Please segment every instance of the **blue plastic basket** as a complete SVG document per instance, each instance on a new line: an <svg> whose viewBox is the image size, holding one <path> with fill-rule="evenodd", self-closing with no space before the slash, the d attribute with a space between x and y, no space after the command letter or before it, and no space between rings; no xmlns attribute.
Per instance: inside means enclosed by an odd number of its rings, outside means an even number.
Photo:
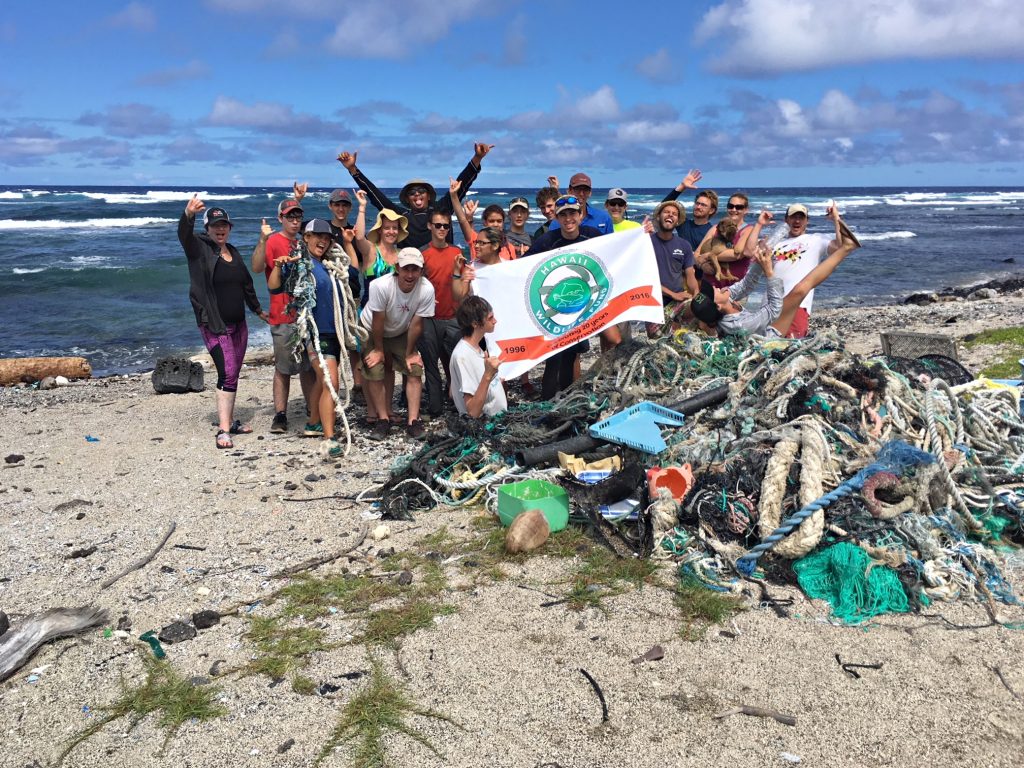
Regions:
<svg viewBox="0 0 1024 768"><path fill-rule="evenodd" d="M654 403L643 401L591 426L589 432L591 436L610 442L631 447L652 454L658 454L667 447L661 433L660 425L678 427L685 423L684 415Z"/></svg>

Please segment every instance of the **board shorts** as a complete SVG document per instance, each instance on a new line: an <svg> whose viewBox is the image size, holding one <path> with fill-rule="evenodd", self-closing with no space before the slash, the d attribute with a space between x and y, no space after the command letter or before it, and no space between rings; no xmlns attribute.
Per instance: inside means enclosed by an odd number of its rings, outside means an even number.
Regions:
<svg viewBox="0 0 1024 768"><path fill-rule="evenodd" d="M303 347L297 360L293 354L294 348L294 339L296 328L294 323L283 323L271 326L275 366L276 371L284 375L290 376L309 371L311 367L307 350Z"/></svg>
<svg viewBox="0 0 1024 768"><path fill-rule="evenodd" d="M805 308L799 307L796 311L793 321L788 331L785 335L786 338L803 338L807 335L809 328L809 313Z"/></svg>
<svg viewBox="0 0 1024 768"><path fill-rule="evenodd" d="M385 360L390 359L396 372L416 378L422 378L425 372L421 365L406 366L406 351L409 334L405 333L398 336L383 339ZM367 367L365 360L367 352L372 350L365 350L361 356L361 370L364 378L369 381L383 381L385 373L385 367L384 362L379 363L371 368Z"/></svg>
<svg viewBox="0 0 1024 768"><path fill-rule="evenodd" d="M337 361L341 359L341 351L342 347L338 335L331 333L319 333L319 340L320 354L325 358L330 357ZM316 353L311 343L309 354L311 359Z"/></svg>

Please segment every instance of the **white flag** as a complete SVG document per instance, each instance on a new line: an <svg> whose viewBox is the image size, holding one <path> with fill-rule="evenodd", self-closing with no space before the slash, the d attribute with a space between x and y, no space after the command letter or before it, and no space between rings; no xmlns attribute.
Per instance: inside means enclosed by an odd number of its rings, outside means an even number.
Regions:
<svg viewBox="0 0 1024 768"><path fill-rule="evenodd" d="M486 299L493 306L497 324L491 339L501 348L504 362L499 370L503 379L513 379L560 350L586 339L619 322L633 320L663 323L664 319L659 273L650 235L639 228L591 239L540 254L494 265L477 271L472 292Z"/></svg>

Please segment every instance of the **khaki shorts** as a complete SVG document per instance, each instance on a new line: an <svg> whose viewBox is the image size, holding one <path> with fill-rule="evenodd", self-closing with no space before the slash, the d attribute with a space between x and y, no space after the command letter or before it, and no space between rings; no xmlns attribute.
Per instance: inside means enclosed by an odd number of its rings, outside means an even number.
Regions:
<svg viewBox="0 0 1024 768"><path fill-rule="evenodd" d="M408 333L389 338L384 338L383 343L385 360L390 359L396 372L416 378L422 378L425 369L420 365L414 365L410 367L406 365L406 351L408 340ZM369 369L365 363L367 351L363 351L362 356L361 370L365 379L372 381L382 381L385 374L385 366L384 361Z"/></svg>
<svg viewBox="0 0 1024 768"><path fill-rule="evenodd" d="M287 324L271 325L271 332L273 345L275 368L279 373L290 376L311 370L309 357L306 349L302 348L298 361L293 355L293 343L295 331L295 324Z"/></svg>

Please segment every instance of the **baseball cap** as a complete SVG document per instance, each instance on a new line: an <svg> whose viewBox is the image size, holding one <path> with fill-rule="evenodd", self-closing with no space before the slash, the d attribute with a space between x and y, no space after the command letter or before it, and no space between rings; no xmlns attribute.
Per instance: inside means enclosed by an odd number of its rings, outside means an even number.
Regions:
<svg viewBox="0 0 1024 768"><path fill-rule="evenodd" d="M581 211L581 205L577 197L567 195L558 198L556 202L556 215L564 210L572 210Z"/></svg>
<svg viewBox="0 0 1024 768"><path fill-rule="evenodd" d="M714 288L708 281L702 281L698 292L690 302L690 310L694 317L709 325L717 324L724 314L716 304L714 298Z"/></svg>
<svg viewBox="0 0 1024 768"><path fill-rule="evenodd" d="M278 212L278 216L285 216L296 210L302 214L303 210L298 201L292 199L286 199L279 205Z"/></svg>
<svg viewBox="0 0 1024 768"><path fill-rule="evenodd" d="M304 233L323 234L332 235L331 225L325 219L315 218L307 222L303 230Z"/></svg>
<svg viewBox="0 0 1024 768"><path fill-rule="evenodd" d="M520 207L529 210L529 203L525 197L516 197L510 201L508 208L509 211L516 207Z"/></svg>
<svg viewBox="0 0 1024 768"><path fill-rule="evenodd" d="M801 204L791 204L787 209L786 214L786 218L796 213L802 213L806 216L810 215L809 214L808 209L805 205Z"/></svg>
<svg viewBox="0 0 1024 768"><path fill-rule="evenodd" d="M423 254L417 248L408 247L400 250L398 255L397 264L399 268L410 265L418 266L422 268L424 264Z"/></svg>
<svg viewBox="0 0 1024 768"><path fill-rule="evenodd" d="M573 175L570 180L569 185L570 189L577 186L585 186L592 187L592 183L591 178L586 174L581 172Z"/></svg>
<svg viewBox="0 0 1024 768"><path fill-rule="evenodd" d="M624 189L617 188L610 189L606 198L606 201L615 200L620 200L624 202L628 202L628 196Z"/></svg>
<svg viewBox="0 0 1024 768"><path fill-rule="evenodd" d="M212 224L219 222L225 222L232 226L233 225L227 213L223 208L217 207L212 207L214 208L207 209L204 215L204 226L208 228Z"/></svg>
<svg viewBox="0 0 1024 768"><path fill-rule="evenodd" d="M350 205L352 202L351 195L347 190L341 189L336 189L330 194L329 203L348 202Z"/></svg>

